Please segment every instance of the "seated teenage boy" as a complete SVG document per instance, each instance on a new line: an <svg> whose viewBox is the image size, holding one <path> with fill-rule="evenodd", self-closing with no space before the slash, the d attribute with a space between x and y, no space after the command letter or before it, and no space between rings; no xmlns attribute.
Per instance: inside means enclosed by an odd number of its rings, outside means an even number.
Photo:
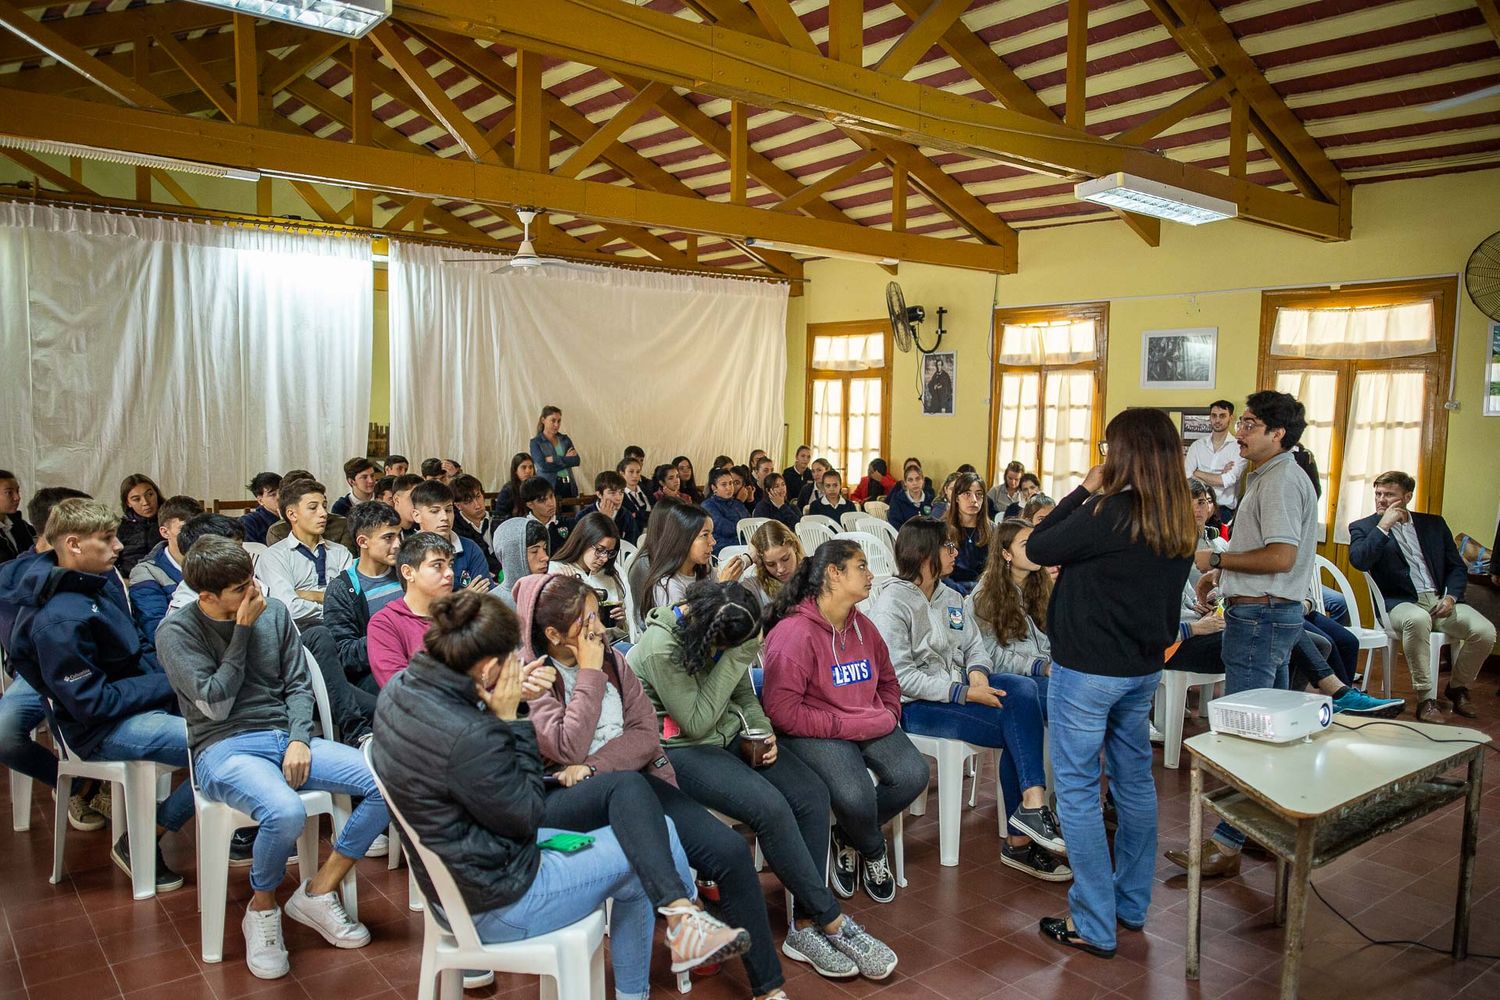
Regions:
<svg viewBox="0 0 1500 1000"><path fill-rule="evenodd" d="M348 528L346 519L328 512L322 536L330 543L344 546L352 556L358 552ZM285 539L290 533L290 525L286 518L285 509L282 506L282 519L266 531L266 545L272 545ZM294 469L285 474L282 481L283 486L301 479L317 481L310 471L302 469Z"/></svg>
<svg viewBox="0 0 1500 1000"><path fill-rule="evenodd" d="M395 477L391 503L399 517L403 538L415 532L412 506L410 496L412 490L425 481L421 476L413 474L405 474Z"/></svg>
<svg viewBox="0 0 1500 1000"><path fill-rule="evenodd" d="M597 474L594 481L595 500L580 510L574 523L590 513L599 512L611 518L623 537L632 526L631 517L625 505L626 488L627 484L623 475L616 471L605 470Z"/></svg>
<svg viewBox="0 0 1500 1000"><path fill-rule="evenodd" d="M181 568L183 553L178 544L179 533L187 521L205 511L196 499L186 496L174 496L165 501L157 511L159 530L163 540L154 547L146 557L131 569L128 589L134 618L148 647L152 646L158 625L167 613L173 593L182 580Z"/></svg>
<svg viewBox="0 0 1500 1000"><path fill-rule="evenodd" d="M21 490L18 478L12 471L0 470L0 564L13 559L30 549L35 542L36 530L21 517Z"/></svg>
<svg viewBox="0 0 1500 1000"><path fill-rule="evenodd" d="M548 571L550 561L549 554L550 543L547 531L541 523L529 518L510 518L501 523L495 531L494 544L502 564L503 577L494 592L509 606L515 608L513 591L517 583L526 576Z"/></svg>
<svg viewBox="0 0 1500 1000"><path fill-rule="evenodd" d="M842 484L840 475L837 471L830 469L822 474L819 492L812 500L808 508L808 514L812 514L828 516L841 525L841 518L844 513L853 512L857 510L854 504L842 496L841 489Z"/></svg>
<svg viewBox="0 0 1500 1000"><path fill-rule="evenodd" d="M13 673L8 663L4 668L12 675L5 693L0 699L0 765L55 788L57 780L57 758L48 748L33 738L33 733L46 719L41 697L25 678ZM34 559L51 549L44 535L38 535L30 547L0 566L0 652L10 657L10 644L13 625L20 609L15 602L18 585ZM79 781L74 783L68 806L69 823L75 830L88 831L101 829L109 820L110 785ZM27 502L26 513L31 524L45 525L52 509L64 499L89 497L81 491L64 486L37 490Z"/></svg>
<svg viewBox="0 0 1500 1000"><path fill-rule="evenodd" d="M616 468L625 482L623 508L627 527L622 529L622 538L636 545L644 533L653 504L651 497L655 492L643 484L643 466L641 460L627 455Z"/></svg>
<svg viewBox="0 0 1500 1000"><path fill-rule="evenodd" d="M324 622L337 644L341 666L349 682L372 693L379 689L371 675L367 648L367 629L370 618L402 593L401 579L395 568L396 556L401 544L399 517L390 505L375 500L355 505L349 519L360 548L359 561L329 581L324 604Z"/></svg>
<svg viewBox="0 0 1500 1000"><path fill-rule="evenodd" d="M407 474L409 470L409 461L406 456L397 454L389 454L383 464L385 475L395 477L399 477Z"/></svg>
<svg viewBox="0 0 1500 1000"><path fill-rule="evenodd" d="M148 760L179 767L187 767L187 732L166 676L149 654L145 654L114 564L123 548L116 534L121 516L99 501L71 498L56 505L47 523L46 538L52 550L32 560L12 596L20 607L12 634L11 656L14 667L32 688L51 700L53 720L72 751L87 760ZM157 809L158 833L179 830L193 815L192 785L183 781ZM154 845L157 892L181 888L184 879L165 865L158 845ZM110 852L115 864L129 873L131 851L145 849L122 836Z"/></svg>
<svg viewBox="0 0 1500 1000"><path fill-rule="evenodd" d="M454 592L453 549L445 538L433 532L420 532L403 542L397 557L397 570L402 579L405 591L403 596L386 604L369 622L367 647L372 675L381 688L397 673L405 669L414 653L422 649L424 636L431 623L428 611L431 603L439 597Z"/></svg>
<svg viewBox="0 0 1500 1000"><path fill-rule="evenodd" d="M558 501L552 485L543 477L538 476L523 482L521 489L522 502L529 510L528 518L540 524L546 529L549 540L549 554L560 550L572 527L572 520L560 518L558 514Z"/></svg>
<svg viewBox="0 0 1500 1000"><path fill-rule="evenodd" d="M375 485L381 473L374 462L364 457L354 457L344 463L343 470L349 492L335 501L331 508L331 514L346 518L355 504L373 499Z"/></svg>
<svg viewBox="0 0 1500 1000"><path fill-rule="evenodd" d="M710 471L708 478L710 495L702 504L704 510L708 512L712 519L714 539L714 554L718 554L725 546L736 544L738 540L737 527L739 521L750 516L749 511L744 504L734 497L738 486L738 478L730 469L716 468Z"/></svg>
<svg viewBox="0 0 1500 1000"><path fill-rule="evenodd" d="M500 565L490 546L490 538L495 525L488 513L482 483L477 477L466 474L458 474L449 485L454 495L455 516L453 527L454 532L463 538L466 547L472 543L483 553L491 578L499 579Z"/></svg>
<svg viewBox="0 0 1500 1000"><path fill-rule="evenodd" d="M338 892L341 880L389 825L389 814L360 751L312 735L315 702L304 651L287 610L278 602L265 600L256 586L251 559L240 544L209 535L195 543L184 563L184 580L199 594L195 606L172 615L161 627L160 657L186 719L198 785L205 797L228 804L259 821L250 870L252 896L242 922L248 969L259 978L279 978L289 971L276 894L307 817L298 790L317 790L351 795L359 801L340 832L327 861L294 891L286 905L287 916L314 929L336 948L359 948L370 942L369 930L346 914Z"/></svg>
<svg viewBox="0 0 1500 1000"><path fill-rule="evenodd" d="M483 593L489 590L495 583L483 554L475 543L465 541L451 528L454 514L452 489L440 480L430 480L412 489L411 497L413 515L418 531L436 534L449 543L453 550L451 561L454 589L467 588Z"/></svg>
<svg viewBox="0 0 1500 1000"><path fill-rule="evenodd" d="M279 497L281 510L290 527L290 535L269 547L256 562L256 576L267 598L282 601L300 629L322 624L322 608L328 581L354 563L344 547L327 542L324 532L329 519L325 487L309 477L283 483Z"/></svg>
<svg viewBox="0 0 1500 1000"><path fill-rule="evenodd" d="M278 496L283 477L274 472L260 472L252 479L247 488L259 503L255 508L244 513L239 519L245 540L265 545L268 530L280 520Z"/></svg>

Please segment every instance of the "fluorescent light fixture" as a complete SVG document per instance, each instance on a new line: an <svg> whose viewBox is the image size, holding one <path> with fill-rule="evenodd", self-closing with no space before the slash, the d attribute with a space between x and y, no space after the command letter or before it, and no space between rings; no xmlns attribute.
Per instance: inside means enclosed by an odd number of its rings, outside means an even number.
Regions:
<svg viewBox="0 0 1500 1000"><path fill-rule="evenodd" d="M803 254L821 257L834 258L879 264L885 266L897 266L900 262L899 258L887 257L802 245L750 237L744 240L745 246Z"/></svg>
<svg viewBox="0 0 1500 1000"><path fill-rule="evenodd" d="M1120 172L1075 184L1075 198L1135 213L1195 226L1237 216L1237 206L1233 203L1171 185Z"/></svg>
<svg viewBox="0 0 1500 1000"><path fill-rule="evenodd" d="M361 38L391 14L391 0L194 0L200 4L353 38Z"/></svg>
<svg viewBox="0 0 1500 1000"><path fill-rule="evenodd" d="M80 158L125 165L163 169L206 176L246 181L259 181L262 173L257 171L157 156L47 140L39 140L0 134L0 147L28 152Z"/></svg>

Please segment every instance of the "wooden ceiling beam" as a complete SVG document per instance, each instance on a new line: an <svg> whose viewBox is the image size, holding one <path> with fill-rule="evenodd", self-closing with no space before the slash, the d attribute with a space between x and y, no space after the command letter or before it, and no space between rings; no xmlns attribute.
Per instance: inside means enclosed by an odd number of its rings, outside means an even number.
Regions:
<svg viewBox="0 0 1500 1000"><path fill-rule="evenodd" d="M236 111L233 119L240 124L258 126L260 121L259 55L256 44L256 22L253 16L235 13L233 24Z"/></svg>
<svg viewBox="0 0 1500 1000"><path fill-rule="evenodd" d="M162 111L174 111L169 103L127 75L102 62L48 25L33 19L7 0L0 0L0 25L44 54L53 58L101 89L128 105ZM130 40L138 43L139 36Z"/></svg>
<svg viewBox="0 0 1500 1000"><path fill-rule="evenodd" d="M1065 91L1065 122L1074 128L1083 129L1085 124L1088 30L1088 0L1068 0L1067 15Z"/></svg>
<svg viewBox="0 0 1500 1000"><path fill-rule="evenodd" d="M514 131L514 159L516 168L546 173L550 165L550 129L543 99L544 90L542 86L543 58L540 53L520 49L516 55L514 105L516 112Z"/></svg>
<svg viewBox="0 0 1500 1000"><path fill-rule="evenodd" d="M829 0L828 11L828 56L833 60L851 65L863 65L863 0Z"/></svg>
<svg viewBox="0 0 1500 1000"><path fill-rule="evenodd" d="M872 68L877 71L896 77L904 77L949 30L959 22L960 17L970 4L970 0L931 0L927 8L913 19L913 24Z"/></svg>
<svg viewBox="0 0 1500 1000"><path fill-rule="evenodd" d="M604 150L616 141L644 115L654 107L669 88L665 84L651 83L639 91L622 107L611 112L609 117L553 171L558 176L575 177L597 160Z"/></svg>
<svg viewBox="0 0 1500 1000"><path fill-rule="evenodd" d="M7 108L7 127L15 134L46 140L107 147L179 158L203 159L209 151L213 162L278 177L482 205L542 205L554 212L627 225L758 239L985 271L1005 271L1009 263L1000 248L904 234L704 200L416 153L353 145L268 129L0 89L0 107Z"/></svg>
<svg viewBox="0 0 1500 1000"><path fill-rule="evenodd" d="M1139 145L1144 144L1182 121L1206 111L1232 91L1232 82L1228 76L1221 76L1216 79L1202 85L1159 111L1147 120L1116 135L1114 140L1129 145Z"/></svg>
<svg viewBox="0 0 1500 1000"><path fill-rule="evenodd" d="M486 144L483 132L467 116L432 76L395 29L389 20L370 31L369 39L393 66L396 72L418 96L423 107L460 145L469 158L478 162L501 163L494 149Z"/></svg>
<svg viewBox="0 0 1500 1000"><path fill-rule="evenodd" d="M142 33L169 32L175 34L220 27L231 23L232 14L225 10L189 3L156 4L119 11L51 20L46 25L54 34L85 50L114 46L131 42ZM22 36L0 35L0 63L30 59L46 52Z"/></svg>
<svg viewBox="0 0 1500 1000"><path fill-rule="evenodd" d="M775 210L786 211L794 210L813 198L819 198L824 194L839 187L854 177L884 160L884 154L877 150L873 150L830 172L816 182L806 185L798 192L786 198L775 206Z"/></svg>
<svg viewBox="0 0 1500 1000"><path fill-rule="evenodd" d="M327 36L317 33L305 33L307 37L291 52L267 66L263 73L263 90L268 95L273 95L285 89L291 81L302 77L346 45L348 40L339 36Z"/></svg>
<svg viewBox="0 0 1500 1000"><path fill-rule="evenodd" d="M816 45L787 0L749 0L749 4L762 25L774 39L801 51L820 54Z"/></svg>
<svg viewBox="0 0 1500 1000"><path fill-rule="evenodd" d="M1500 44L1500 4L1495 0L1475 0L1489 28L1497 43Z"/></svg>
<svg viewBox="0 0 1500 1000"><path fill-rule="evenodd" d="M344 221L341 212L333 207L312 184L301 181L292 181L290 185L307 206L325 223L338 224Z"/></svg>
<svg viewBox="0 0 1500 1000"><path fill-rule="evenodd" d="M234 120L236 106L234 96L222 86L218 78L179 41L172 34L164 32L154 36L154 42L187 76L226 120Z"/></svg>
<svg viewBox="0 0 1500 1000"><path fill-rule="evenodd" d="M29 153L19 150L0 148L0 156L4 156L30 172L39 180L46 180L65 192L79 194L92 194L93 190L69 174L59 170Z"/></svg>

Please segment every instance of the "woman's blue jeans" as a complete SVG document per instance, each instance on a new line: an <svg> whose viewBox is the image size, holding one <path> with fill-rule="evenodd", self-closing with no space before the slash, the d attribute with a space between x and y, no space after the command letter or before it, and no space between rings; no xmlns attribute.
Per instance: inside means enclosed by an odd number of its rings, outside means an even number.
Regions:
<svg viewBox="0 0 1500 1000"><path fill-rule="evenodd" d="M1152 698L1160 679L1160 671L1138 677L1118 677L1082 672L1053 663L1049 691L1049 709L1053 773L1060 822L1067 835L1068 862L1074 873L1068 901L1074 925L1083 939L1103 949L1116 946L1116 918L1136 926L1145 922L1152 895L1157 839L1157 805L1148 728ZM1100 791L1100 750L1105 756L1118 819L1112 863L1103 821Z"/></svg>

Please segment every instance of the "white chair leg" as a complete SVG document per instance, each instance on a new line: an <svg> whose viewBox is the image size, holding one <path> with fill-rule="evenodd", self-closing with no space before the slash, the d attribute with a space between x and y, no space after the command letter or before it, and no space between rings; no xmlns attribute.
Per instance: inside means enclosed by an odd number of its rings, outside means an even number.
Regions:
<svg viewBox="0 0 1500 1000"><path fill-rule="evenodd" d="M127 763L126 798L126 820L131 862L133 895L137 901L155 897L156 868L156 801L157 777L155 764L148 761L132 761ZM112 813L119 805L117 801L112 804Z"/></svg>
<svg viewBox="0 0 1500 1000"><path fill-rule="evenodd" d="M1395 642L1392 638L1388 640L1382 655L1383 697L1389 699L1392 694L1393 676L1395 660Z"/></svg>
<svg viewBox="0 0 1500 1000"><path fill-rule="evenodd" d="M436 934L433 927L427 925L424 930L418 985L418 1000L434 1000L437 985L436 950L435 944ZM425 924L431 924L431 917L424 919Z"/></svg>
<svg viewBox="0 0 1500 1000"><path fill-rule="evenodd" d="M462 1000L462 972L458 969L444 969L439 977L438 992L440 1000Z"/></svg>
<svg viewBox="0 0 1500 1000"><path fill-rule="evenodd" d="M898 813L892 821L892 845L891 850L894 857L895 876L898 887L904 888L908 885L904 873L904 813Z"/></svg>
<svg viewBox="0 0 1500 1000"><path fill-rule="evenodd" d="M1163 763L1166 768L1176 769L1179 765L1183 735L1183 728L1187 689L1187 675L1181 671L1167 669L1162 671L1162 685L1165 689L1165 719L1159 726L1165 734Z"/></svg>
<svg viewBox="0 0 1500 1000"><path fill-rule="evenodd" d="M31 816L32 782L31 778L16 771L11 771L9 777L10 792L12 804L13 828L14 832L24 832L30 829ZM60 799L58 808L65 812L67 808L67 799Z"/></svg>
<svg viewBox="0 0 1500 1000"><path fill-rule="evenodd" d="M416 879L413 866L408 862L408 885L409 899L408 904L409 910L416 912L423 912L425 906L419 885Z"/></svg>
<svg viewBox="0 0 1500 1000"><path fill-rule="evenodd" d="M590 997L594 1000L604 1000L605 991L604 948L602 942L590 954Z"/></svg>
<svg viewBox="0 0 1500 1000"><path fill-rule="evenodd" d="M692 982L690 973L686 972L676 973L676 978L677 990L680 995L687 994L692 991ZM547 980L544 976L542 994L540 1000L549 1000L546 989Z"/></svg>
<svg viewBox="0 0 1500 1000"><path fill-rule="evenodd" d="M928 787L924 787L916 799L912 802L908 808L908 812L915 817L920 817L926 814L927 810Z"/></svg>
<svg viewBox="0 0 1500 1000"><path fill-rule="evenodd" d="M311 880L319 868L318 855L319 825L320 817L316 815L306 816L303 830L297 842L299 868L298 875L299 884Z"/></svg>
<svg viewBox="0 0 1500 1000"><path fill-rule="evenodd" d="M388 826L387 837L389 846L387 857L387 870L394 870L400 866L402 853L402 845L397 825L393 822Z"/></svg>
<svg viewBox="0 0 1500 1000"><path fill-rule="evenodd" d="M128 813L125 786L119 782L111 782L111 845L127 834L127 817Z"/></svg>
<svg viewBox="0 0 1500 1000"><path fill-rule="evenodd" d="M952 741L944 741L939 745L938 766L938 782L940 841L940 864L949 867L957 866L959 861L960 826L963 795L964 749L962 745Z"/></svg>
<svg viewBox="0 0 1500 1000"><path fill-rule="evenodd" d="M197 825L198 839L198 866L197 877L200 912L201 952L204 963L217 963L222 961L223 942L226 920L229 849L233 831L225 820L229 815L221 810L213 810L207 815L200 815Z"/></svg>
<svg viewBox="0 0 1500 1000"><path fill-rule="evenodd" d="M58 782L58 799L55 805L54 830L54 855L53 868L50 880L51 884L59 884L62 879L66 833L68 826L68 795L66 790L71 787L71 775L60 771ZM112 815L118 816L119 805L118 800L112 810Z"/></svg>

